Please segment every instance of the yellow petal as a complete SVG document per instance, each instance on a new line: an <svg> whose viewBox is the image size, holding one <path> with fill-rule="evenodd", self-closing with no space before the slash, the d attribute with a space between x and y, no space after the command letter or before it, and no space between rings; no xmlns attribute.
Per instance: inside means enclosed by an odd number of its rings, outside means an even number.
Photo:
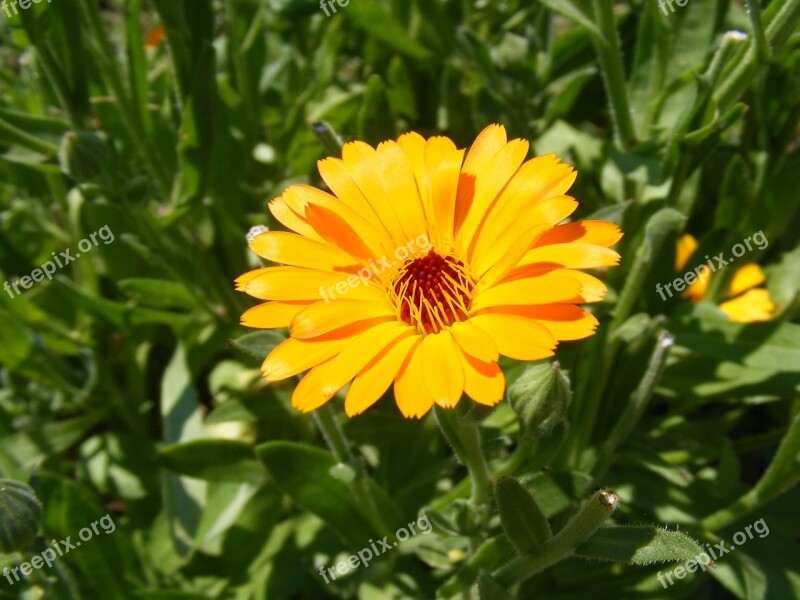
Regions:
<svg viewBox="0 0 800 600"><path fill-rule="evenodd" d="M482 168L476 174L474 195L469 212L458 234L462 240L463 247L469 247L479 227L495 200L525 159L529 149L529 143L525 140L516 139L507 144Z"/></svg>
<svg viewBox="0 0 800 600"><path fill-rule="evenodd" d="M543 326L535 321L514 315L492 314L481 314L469 319L472 323L493 338L500 354L519 360L536 360L553 355L553 350L556 345L556 341L552 334Z"/></svg>
<svg viewBox="0 0 800 600"><path fill-rule="evenodd" d="M293 391L291 401L293 407L305 413L309 412L318 408L327 402L334 394L325 396L316 392L326 383L334 359L331 359L313 368L302 378Z"/></svg>
<svg viewBox="0 0 800 600"><path fill-rule="evenodd" d="M276 219L279 222L287 228L305 237L316 240L322 239L312 227L299 215L291 209L283 196L281 196L269 202L268 207L270 211Z"/></svg>
<svg viewBox="0 0 800 600"><path fill-rule="evenodd" d="M498 256L498 244L507 249L509 237L518 236L525 230L537 225L546 226L545 232L534 243L539 245L541 238L553 231L550 228L570 215L579 204L570 196L554 196L536 202L525 208L524 212L507 215L507 219L497 220L491 224L486 224L478 234L477 241L472 257L472 264L493 264L493 258Z"/></svg>
<svg viewBox="0 0 800 600"><path fill-rule="evenodd" d="M601 281L595 277L581 271L569 270L559 271L564 277L571 278L578 281L581 286L581 290L578 296L567 300L568 301L578 303L590 303L602 301L607 293L607 286Z"/></svg>
<svg viewBox="0 0 800 600"><path fill-rule="evenodd" d="M470 248L471 255L478 251L477 245L483 242L482 238L488 235L490 239L484 242L489 244L514 223L521 219L526 219L531 226L540 222L554 225L568 216L572 210L559 215L554 219L550 217L553 208L562 209L562 203L546 210L543 215L539 214L538 204L547 199L564 195L574 182L576 174L573 168L566 164L560 164L552 154L532 159L523 164L503 191L490 211L485 217L483 225ZM577 205L573 199L565 196L573 202L573 211Z"/></svg>
<svg viewBox="0 0 800 600"><path fill-rule="evenodd" d="M725 302L718 307L728 315L729 320L735 322L746 323L770 320L773 316L775 309L775 305L772 301L767 290L762 288L751 289L735 299Z"/></svg>
<svg viewBox="0 0 800 600"><path fill-rule="evenodd" d="M697 240L690 234L685 234L676 242L676 247L675 270L678 271L683 268L698 246Z"/></svg>
<svg viewBox="0 0 800 600"><path fill-rule="evenodd" d="M283 196L288 205L297 213L303 215L308 223L317 233L325 241L364 261L373 258L393 249L391 242L385 235L371 225L367 220L333 196L310 186L298 184L291 186L284 192Z"/></svg>
<svg viewBox="0 0 800 600"><path fill-rule="evenodd" d="M454 228L456 232L460 229L471 210L474 200L477 175L506 144L507 140L506 131L502 125L490 125L479 134L466 156L460 177L456 207Z"/></svg>
<svg viewBox="0 0 800 600"><path fill-rule="evenodd" d="M309 301L291 302L278 302L274 301L257 305L247 310L241 317L241 323L243 326L266 329L288 327L295 315L306 307L310 305Z"/></svg>
<svg viewBox="0 0 800 600"><path fill-rule="evenodd" d="M490 286L501 280L514 269L524 257L530 247L547 229L547 225L537 225L531 226L523 220L508 233L508 237L499 241L495 247L494 252L484 254L481 262L473 265L473 269L478 273L481 286Z"/></svg>
<svg viewBox="0 0 800 600"><path fill-rule="evenodd" d="M432 176L431 196L430 201L432 208L434 237L433 241L437 250L444 254L448 254L453 250L455 213L461 165L464 157L464 150L455 150L443 158Z"/></svg>
<svg viewBox="0 0 800 600"><path fill-rule="evenodd" d="M495 362L484 363L460 350L460 355L465 379L464 392L474 401L485 406L494 406L503 399L505 390L505 380L503 372Z"/></svg>
<svg viewBox="0 0 800 600"><path fill-rule="evenodd" d="M394 383L394 393L396 403L402 414L407 418L420 418L429 412L434 404L434 400L424 381L421 348L422 344L418 343L407 357L400 369Z"/></svg>
<svg viewBox="0 0 800 600"><path fill-rule="evenodd" d="M436 403L443 407L448 408L454 407L460 399L464 388L464 373L455 344L449 331L445 330L439 333L424 336L421 349L422 361L424 365L423 376L428 390Z"/></svg>
<svg viewBox="0 0 800 600"><path fill-rule="evenodd" d="M415 334L414 328L404 322L392 321L378 324L370 327L352 339L350 344L334 359L332 366L333 372L329 378L326 388L323 392L332 395L352 379L375 357L386 349L390 348L400 340Z"/></svg>
<svg viewBox="0 0 800 600"><path fill-rule="evenodd" d="M735 273L729 287L727 294L729 296L735 296L764 282L766 278L761 268L756 263L751 263L739 268Z"/></svg>
<svg viewBox="0 0 800 600"><path fill-rule="evenodd" d="M383 185L408 239L415 239L428 233L422 203L411 163L401 147L395 141L387 141L380 144L377 149L376 156L380 170L377 174L382 181Z"/></svg>
<svg viewBox="0 0 800 600"><path fill-rule="evenodd" d="M430 184L425 168L425 154L427 142L422 136L414 132L409 132L398 137L397 143L405 154L411 166L416 182L426 220L430 226L430 213L428 209L428 196Z"/></svg>
<svg viewBox="0 0 800 600"><path fill-rule="evenodd" d="M293 405L305 411L311 410L325 403L354 378L357 374L370 360L395 344L400 338L412 335L414 329L407 325L397 322L389 322L370 327L357 336L350 339L349 344L306 383L301 382L293 396Z"/></svg>
<svg viewBox="0 0 800 600"><path fill-rule="evenodd" d="M538 322L548 329L553 335L556 340L577 340L586 338L594 333L598 325L597 319L590 313L572 304L562 303L555 303L551 304L504 306L486 309L482 314L509 314L528 318Z"/></svg>
<svg viewBox="0 0 800 600"><path fill-rule="evenodd" d="M558 225L544 235L536 242L535 247L553 244L561 244L575 242L602 246L607 248L617 243L623 235L618 226L614 223L596 220L585 220Z"/></svg>
<svg viewBox="0 0 800 600"><path fill-rule="evenodd" d="M298 301L311 300L324 300L332 294L342 295L347 294L348 298L379 301L386 297L384 292L372 285L363 285L357 276L318 270L284 266L258 269L245 274L236 279L237 289L257 298L267 300Z"/></svg>
<svg viewBox="0 0 800 600"><path fill-rule="evenodd" d="M480 133L471 147L465 161L463 171L470 173L476 173L482 169L505 145L507 141L507 137L505 129L502 125L497 124L493 124L488 126Z"/></svg>
<svg viewBox="0 0 800 600"><path fill-rule="evenodd" d="M491 337L468 321L454 322L449 328L458 346L466 353L484 362L497 362L499 355L496 345Z"/></svg>
<svg viewBox="0 0 800 600"><path fill-rule="evenodd" d="M401 367L407 358L421 341L422 336L414 335L399 340L394 346L383 351L375 357L360 371L351 384L345 399L345 411L348 416L352 416L362 413L370 407L383 395L397 375Z"/></svg>
<svg viewBox="0 0 800 600"><path fill-rule="evenodd" d="M369 222L375 229L389 237L389 233L384 227L375 211L351 177L342 160L337 158L327 158L318 162L318 170L323 180L337 198Z"/></svg>
<svg viewBox="0 0 800 600"><path fill-rule="evenodd" d="M592 244L576 243L564 243L536 247L528 251L518 265L523 266L527 264L546 263L558 264L564 267L581 269L614 266L619 264L620 257L618 253L608 248Z"/></svg>
<svg viewBox="0 0 800 600"><path fill-rule="evenodd" d="M327 270L350 270L358 268L358 261L345 252L336 247L324 242L304 237L294 233L279 231L268 231L255 237L250 244L251 250L264 259L281 264Z"/></svg>
<svg viewBox="0 0 800 600"><path fill-rule="evenodd" d="M397 247L405 244L406 236L404 230L381 181L376 175L382 171L374 148L362 142L356 141L346 144L343 148L342 159L351 177L368 201L380 219L385 229L389 232L392 242L392 247Z"/></svg>
<svg viewBox="0 0 800 600"><path fill-rule="evenodd" d="M529 304L544 304L571 300L580 294L582 289L581 283L573 276L573 272L565 270L559 270L536 277L532 277L499 283L480 292L473 299L471 306L471 311L479 311L484 308L493 306L512 305L520 304L521 300Z"/></svg>
<svg viewBox="0 0 800 600"><path fill-rule="evenodd" d="M329 303L320 302L307 306L295 316L291 323L290 332L293 337L300 339L314 338L360 321L369 321L373 324L396 319L394 311L387 300L379 301L365 301L349 299L339 299Z"/></svg>
<svg viewBox="0 0 800 600"><path fill-rule="evenodd" d="M268 381L278 381L298 374L328 360L345 348L350 341L348 338L317 340L309 342L289 338L274 348L262 363L261 372Z"/></svg>

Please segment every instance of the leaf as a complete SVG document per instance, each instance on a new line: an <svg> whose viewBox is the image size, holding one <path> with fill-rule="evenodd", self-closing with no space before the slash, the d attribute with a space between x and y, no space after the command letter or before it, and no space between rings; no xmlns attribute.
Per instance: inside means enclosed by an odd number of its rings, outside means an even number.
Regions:
<svg viewBox="0 0 800 600"><path fill-rule="evenodd" d="M374 74L369 77L358 119L358 132L361 139L372 143L376 143L396 137L396 132L394 124L394 118L387 93L386 87L382 79L379 75Z"/></svg>
<svg viewBox="0 0 800 600"><path fill-rule="evenodd" d="M594 16L587 13L586 9L581 6L581 1L565 0L542 0L542 3L551 10L584 27L588 30L595 36L602 39L602 34L598 27L594 24Z"/></svg>
<svg viewBox="0 0 800 600"><path fill-rule="evenodd" d="M246 334L229 342L233 347L242 352L261 361L263 361L272 350L285 339L281 334L273 330L266 330Z"/></svg>
<svg viewBox="0 0 800 600"><path fill-rule="evenodd" d="M196 306L196 301L182 284L166 280L145 278L129 278L118 281L119 287L127 293L130 297L147 306L162 308L182 308L191 309Z"/></svg>
<svg viewBox="0 0 800 600"><path fill-rule="evenodd" d="M579 557L632 564L643 565L659 562L697 560L705 551L690 537L684 533L646 526L614 526L599 529L587 542L578 547L575 553Z"/></svg>
<svg viewBox="0 0 800 600"><path fill-rule="evenodd" d="M361 548L376 534L367 526L361 510L354 502L347 486L341 481L331 476L331 470L338 463L331 454L324 450L293 442L268 442L256 447L256 454L265 465L272 479L281 491L289 496L302 509L316 515L325 521L352 548Z"/></svg>
<svg viewBox="0 0 800 600"><path fill-rule="evenodd" d="M109 513L107 508L101 504L87 488L45 470L40 476L38 490L44 508L42 528L48 538L65 539L69 536L76 547L60 558L76 571L74 575L87 597L100 597L111 600L125 600L129 597L127 584L119 574L132 572L135 555L130 539L124 532L119 516ZM84 541L82 536L78 547L78 533L91 526L93 522L98 533Z"/></svg>
<svg viewBox="0 0 800 600"><path fill-rule="evenodd" d="M372 0L361 0L357 2L353 0L344 12L348 19L352 21L355 26L362 29L368 34L380 40L388 46L398 52L419 60L428 60L432 57L430 51L420 44L410 36L403 24L376 2Z"/></svg>
<svg viewBox="0 0 800 600"><path fill-rule="evenodd" d="M158 452L160 460L165 466L176 473L200 479L215 481L232 481L236 482L251 481L257 482L263 480L266 474L262 464L257 460L251 446L245 442L223 439L202 439L162 447Z"/></svg>
<svg viewBox="0 0 800 600"><path fill-rule="evenodd" d="M505 588L498 583L489 573L483 571L479 574L476 586L477 588L477 596L478 600L513 600L514 596Z"/></svg>
<svg viewBox="0 0 800 600"><path fill-rule="evenodd" d="M671 323L668 330L675 335L676 344L687 348L703 356L740 363L750 367L789 372L800 372L800 324L773 322L741 324L715 318L699 316L679 319Z"/></svg>
<svg viewBox="0 0 800 600"><path fill-rule="evenodd" d="M496 500L503 528L508 538L514 545L519 553L524 555L530 553L552 537L552 532L549 524L541 509L534 498L516 479L509 477L501 477L497 482L495 489Z"/></svg>

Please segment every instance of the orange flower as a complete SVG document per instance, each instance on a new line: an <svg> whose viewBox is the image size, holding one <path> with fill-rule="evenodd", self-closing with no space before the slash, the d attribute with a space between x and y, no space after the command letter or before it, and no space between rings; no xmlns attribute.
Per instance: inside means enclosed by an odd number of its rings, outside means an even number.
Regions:
<svg viewBox="0 0 800 600"><path fill-rule="evenodd" d="M598 220L558 225L576 209L577 202L565 194L577 177L573 169L550 154L526 161L529 142L519 139L508 142L503 126L491 125L481 133L465 156L448 137L424 138L412 132L374 148L360 141L345 144L341 158L320 160L319 171L331 194L306 185L293 185L268 205L274 217L292 232L268 231L254 236L249 247L262 258L284 265L258 269L238 277L236 288L264 301L241 316L243 325L259 328L289 327L290 337L271 352L262 365L263 377L273 382L310 370L293 391L292 405L304 412L318 408L349 383L344 409L351 416L367 410L393 384L396 403L406 417L423 417L435 404L454 407L465 393L477 403L492 406L502 399L506 382L497 362L500 355L527 362L552 356L558 341L582 339L594 333L598 320L576 304L601 301L608 289L600 280L579 270L619 264L619 255L610 248L622 235L616 225Z"/></svg>
<svg viewBox="0 0 800 600"><path fill-rule="evenodd" d="M767 279L760 267L754 263L749 263L739 268L735 273L724 297L731 298L718 306L728 317L729 321L745 323L771 320L775 307L766 288L756 288ZM698 241L690 234L685 234L677 241L676 262L676 271L681 270L698 247ZM682 295L689 298L694 302L698 302L705 297L710 276L698 279L684 291Z"/></svg>

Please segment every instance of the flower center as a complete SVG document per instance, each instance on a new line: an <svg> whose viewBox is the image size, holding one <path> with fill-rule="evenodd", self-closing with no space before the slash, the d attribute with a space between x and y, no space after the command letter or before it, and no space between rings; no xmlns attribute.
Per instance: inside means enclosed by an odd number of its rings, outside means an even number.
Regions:
<svg viewBox="0 0 800 600"><path fill-rule="evenodd" d="M475 282L470 276L463 262L451 256L440 256L432 250L425 256L408 260L400 266L390 279L390 293L400 319L416 327L420 333L437 333L452 323L466 319Z"/></svg>

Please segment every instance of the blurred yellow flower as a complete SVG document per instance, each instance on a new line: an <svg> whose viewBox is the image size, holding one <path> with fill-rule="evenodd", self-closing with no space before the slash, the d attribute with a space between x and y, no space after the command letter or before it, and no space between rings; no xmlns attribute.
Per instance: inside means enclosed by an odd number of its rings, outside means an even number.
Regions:
<svg viewBox="0 0 800 600"><path fill-rule="evenodd" d="M527 362L551 356L559 340L577 340L593 334L598 320L576 304L601 301L607 290L601 280L578 270L619 264L619 255L609 248L623 236L616 225L598 220L560 224L577 208L577 202L565 194L576 178L575 170L551 155L526 160L530 143L520 139L508 141L504 127L492 124L479 135L467 154L446 137L425 138L412 132L374 148L360 141L345 144L341 157L319 161L319 171L331 193L304 185L292 185L268 205L274 217L292 232L270 231L254 234L249 247L262 258L284 265L257 269L237 278L237 289L266 301L243 314L242 324L258 328L289 327L290 337L271 352L262 365L263 377L274 382L310 370L293 391L292 405L304 412L320 407L350 382L345 401L347 415L358 415L376 402L393 382L396 403L405 417L423 417L435 404L452 408L465 393L477 403L492 406L502 399L506 382L497 362L500 355Z"/></svg>
<svg viewBox="0 0 800 600"><path fill-rule="evenodd" d="M720 304L719 308L727 315L730 321L744 323L768 320L772 318L775 307L766 289L755 287L765 282L766 278L760 267L754 262L741 267L735 272L732 280L725 294L725 298L731 298ZM682 270L698 246L697 240L690 234L685 234L677 241L675 267L677 271ZM710 276L706 276L698 279L681 294L695 302L702 300L706 293Z"/></svg>

